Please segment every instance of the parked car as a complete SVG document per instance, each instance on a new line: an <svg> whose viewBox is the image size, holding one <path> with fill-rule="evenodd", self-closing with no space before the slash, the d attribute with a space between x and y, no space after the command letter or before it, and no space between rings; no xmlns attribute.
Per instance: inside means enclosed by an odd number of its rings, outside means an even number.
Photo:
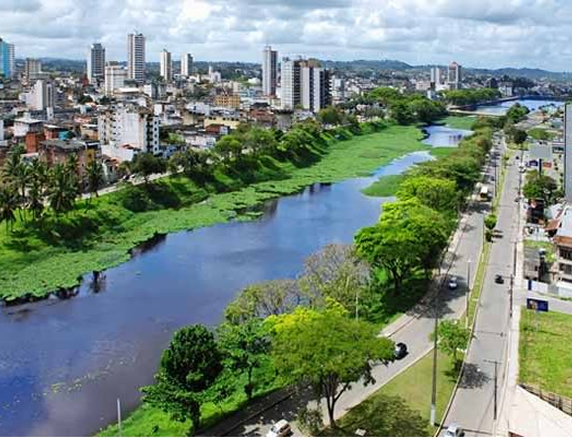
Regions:
<svg viewBox="0 0 572 438"><path fill-rule="evenodd" d="M408 353L406 344L400 342L395 345L395 348L394 355L397 360L404 358L407 354Z"/></svg>
<svg viewBox="0 0 572 438"><path fill-rule="evenodd" d="M501 274L497 274L495 277L495 283L499 284L503 284L504 283L504 279L502 275Z"/></svg>
<svg viewBox="0 0 572 438"><path fill-rule="evenodd" d="M456 276L452 276L449 280L448 286L450 290L455 290L458 286L458 280Z"/></svg>
<svg viewBox="0 0 572 438"><path fill-rule="evenodd" d="M465 434L464 430L459 426L456 424L450 424L445 433L446 438L447 437L463 437Z"/></svg>
<svg viewBox="0 0 572 438"><path fill-rule="evenodd" d="M267 434L266 437L283 437L290 436L292 433L291 427L286 420L282 419L275 423Z"/></svg>

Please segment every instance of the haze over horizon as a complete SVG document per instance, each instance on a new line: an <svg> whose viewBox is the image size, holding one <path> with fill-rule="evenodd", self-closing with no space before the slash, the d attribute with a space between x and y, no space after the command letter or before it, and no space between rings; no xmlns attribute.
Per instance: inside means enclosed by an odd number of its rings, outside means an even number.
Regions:
<svg viewBox="0 0 572 438"><path fill-rule="evenodd" d="M100 42L106 47L108 60L126 60L126 34L135 29L147 36L147 62L158 62L160 51L166 47L177 61L183 52L191 52L197 61L219 61L223 60L260 62L262 46L269 43L279 51L281 56L298 54L325 59L348 61L359 59L397 59L412 64L445 64L453 60L467 66L478 68L526 67L557 71L570 71L572 63L572 5L563 0L513 0L502 2L491 0L460 2L452 0L389 0L320 0L311 2L292 0L286 3L278 0L88 0L77 2L70 0L1 0L0 5L1 37L16 45L16 57L43 57L83 59L91 43Z"/></svg>

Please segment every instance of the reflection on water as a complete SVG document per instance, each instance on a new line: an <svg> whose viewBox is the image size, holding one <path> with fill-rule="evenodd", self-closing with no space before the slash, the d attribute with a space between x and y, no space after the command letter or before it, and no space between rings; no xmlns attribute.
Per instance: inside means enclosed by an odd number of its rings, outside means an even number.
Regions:
<svg viewBox="0 0 572 438"><path fill-rule="evenodd" d="M477 106L476 108L479 112L484 113L495 115L504 115L508 110L511 107L517 102L526 107L531 111L536 111L545 106L550 106L559 107L563 105L563 102L556 101L548 99L518 99L520 100L507 101L494 105L485 105Z"/></svg>
<svg viewBox="0 0 572 438"><path fill-rule="evenodd" d="M455 129L447 126L437 125L431 125L423 129L429 134L429 137L423 140L423 143L436 147L456 147L461 140L473 132L469 130Z"/></svg>
<svg viewBox="0 0 572 438"><path fill-rule="evenodd" d="M356 230L377 221L380 213L380 199L363 196L360 191L381 175L399 174L416 163L432 159L428 152L417 152L403 157L380 169L371 177L354 179L335 184L315 184L300 193L266 202L260 219L249 222L235 222L184 232L157 236L132 252L136 257L121 265L101 273L93 272L85 276L77 297L62 301L55 299L0 310L0 431L2 435L90 435L116 418L116 398L120 398L126 412L138 405L140 397L138 388L151 383L162 351L168 344L174 330L184 325L197 323L211 325L219 323L224 308L240 289L253 282L281 278L294 278L301 270L306 257L328 243L351 243Z"/></svg>

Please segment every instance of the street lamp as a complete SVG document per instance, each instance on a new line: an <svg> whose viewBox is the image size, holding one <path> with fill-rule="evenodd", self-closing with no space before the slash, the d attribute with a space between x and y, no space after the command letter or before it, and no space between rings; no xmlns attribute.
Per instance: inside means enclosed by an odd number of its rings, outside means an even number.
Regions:
<svg viewBox="0 0 572 438"><path fill-rule="evenodd" d="M469 322L469 304L470 292L471 270L471 260L470 258L467 262L467 277L466 298L466 311L465 324L465 328L468 328Z"/></svg>

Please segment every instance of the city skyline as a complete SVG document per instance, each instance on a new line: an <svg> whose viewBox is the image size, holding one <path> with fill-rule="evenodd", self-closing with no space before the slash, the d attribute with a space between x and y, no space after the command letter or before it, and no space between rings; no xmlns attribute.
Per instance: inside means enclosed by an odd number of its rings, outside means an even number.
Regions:
<svg viewBox="0 0 572 438"><path fill-rule="evenodd" d="M323 0L309 5L305 2L293 1L286 5L272 0L257 1L241 0L237 2L192 0L160 2L155 0L138 0L108 1L74 3L68 0L7 0L0 5L0 18L3 24L3 38L17 46L17 58L34 57L57 57L83 60L90 45L97 41L105 46L107 60L126 61L125 35L136 30L147 37L147 61L158 62L162 48L166 47L174 54L191 52L196 59L208 61L224 60L260 62L260 48L269 43L283 54L303 53L308 57L347 61L357 59L398 59L413 64L448 64L453 58L467 66L484 68L505 67L533 67L556 71L571 71L572 52L568 47L572 35L568 28L568 16L572 16L572 6L562 1L516 0L504 5L492 0L462 3L442 0L433 4L426 0L405 0L400 2Z"/></svg>

